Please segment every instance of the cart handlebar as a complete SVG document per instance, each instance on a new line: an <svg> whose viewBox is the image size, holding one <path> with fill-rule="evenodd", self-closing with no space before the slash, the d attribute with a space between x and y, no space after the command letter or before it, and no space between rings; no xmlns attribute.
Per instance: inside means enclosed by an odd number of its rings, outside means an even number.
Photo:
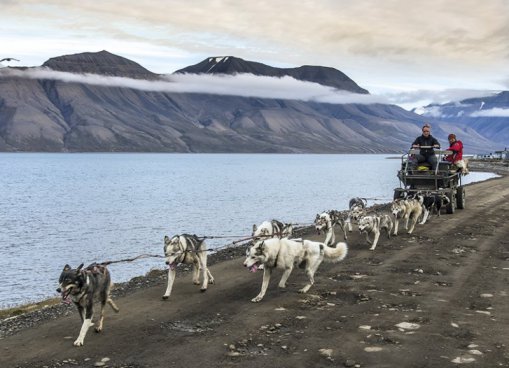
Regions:
<svg viewBox="0 0 509 368"><path fill-rule="evenodd" d="M430 146L422 146L419 148L411 148L408 152L408 154L419 154L421 149L426 149L433 148ZM454 152L450 150L443 150L435 149L434 152L436 154L442 155L440 154L449 155L450 155Z"/></svg>

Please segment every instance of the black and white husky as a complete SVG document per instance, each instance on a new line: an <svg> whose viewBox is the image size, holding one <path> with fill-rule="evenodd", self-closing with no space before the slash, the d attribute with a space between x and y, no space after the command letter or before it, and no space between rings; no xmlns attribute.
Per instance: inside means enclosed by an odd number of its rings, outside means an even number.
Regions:
<svg viewBox="0 0 509 368"><path fill-rule="evenodd" d="M328 211L316 215L314 222L316 231L317 231L319 235L322 230L326 233L326 237L324 243L329 246L335 243L335 239L334 226L338 225L343 232L344 240L347 240L347 236L346 232L345 221L342 215L339 211L333 210Z"/></svg>
<svg viewBox="0 0 509 368"><path fill-rule="evenodd" d="M262 300L267 290L272 272L276 268L285 270L279 283L280 288L286 288L286 282L295 266L304 267L309 282L298 292L306 293L314 283L314 275L322 261L331 262L338 262L342 260L346 257L348 249L346 243L337 243L335 248L329 247L322 243L307 240L282 238L272 238L258 241L247 250L244 265L252 272L256 272L262 264L264 267L263 279L260 293L250 301L254 302L258 302Z"/></svg>
<svg viewBox="0 0 509 368"><path fill-rule="evenodd" d="M421 222L418 224L425 224L429 216L435 212L437 213L437 216L440 216L442 206L443 207L450 203L449 197L441 193L430 193L423 195L423 201L422 205L423 209L423 214Z"/></svg>
<svg viewBox="0 0 509 368"><path fill-rule="evenodd" d="M357 222L362 216L366 215L366 211L367 201L365 198L356 197L349 200L349 209L346 221L344 222L347 224L349 232L352 232L352 222Z"/></svg>
<svg viewBox="0 0 509 368"><path fill-rule="evenodd" d="M104 308L107 302L115 312L120 311L110 297L111 278L108 269L102 265L93 264L84 269L82 263L77 269L73 269L67 264L62 271L59 280L59 287L57 290L61 295L64 302L73 302L78 309L82 322L82 326L78 337L74 342L74 346L83 346L85 337L89 328L95 325L92 321L94 313L93 306L94 298L98 298L101 304L101 308L100 317L95 328L95 332L101 332L103 328L104 312Z"/></svg>
<svg viewBox="0 0 509 368"><path fill-rule="evenodd" d="M266 221L262 222L259 226L253 225L252 231L252 235L253 241L274 237L282 238L291 236L293 232L293 225L291 224L283 223L274 219L270 221Z"/></svg>
<svg viewBox="0 0 509 368"><path fill-rule="evenodd" d="M366 238L367 242L371 245L370 250L375 250L379 239L380 233L383 228L387 233L388 238L390 239L390 234L392 230L393 226L393 222L391 216L387 214L382 214L380 215L368 215L360 218L358 224L360 233L366 233ZM374 239L372 243L369 237L370 232L374 234Z"/></svg>
<svg viewBox="0 0 509 368"><path fill-rule="evenodd" d="M202 292L206 291L209 283L214 284L214 279L207 266L207 249L204 240L197 237L196 235L183 234L181 235L176 235L171 238L164 236L164 252L166 259L166 263L168 266L168 282L166 291L162 298L167 300L171 293L176 273L176 266L181 263L193 265L193 282L196 286L200 284L200 274L202 279L201 290Z"/></svg>

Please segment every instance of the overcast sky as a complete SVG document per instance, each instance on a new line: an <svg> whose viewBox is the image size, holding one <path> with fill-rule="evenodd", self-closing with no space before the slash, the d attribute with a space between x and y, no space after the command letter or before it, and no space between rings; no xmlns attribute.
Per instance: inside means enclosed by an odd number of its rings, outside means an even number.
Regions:
<svg viewBox="0 0 509 368"><path fill-rule="evenodd" d="M2 66L38 66L51 57L84 52L107 51L128 58L157 73L168 73L199 62L210 56L234 56L278 67L295 67L303 65L321 65L337 68L375 95L408 108L430 102L442 102L509 89L509 0L461 1L419 0L303 0L299 1L277 0L248 2L233 0L172 0L119 1L0 0L0 58L13 57L21 61L3 62Z"/></svg>

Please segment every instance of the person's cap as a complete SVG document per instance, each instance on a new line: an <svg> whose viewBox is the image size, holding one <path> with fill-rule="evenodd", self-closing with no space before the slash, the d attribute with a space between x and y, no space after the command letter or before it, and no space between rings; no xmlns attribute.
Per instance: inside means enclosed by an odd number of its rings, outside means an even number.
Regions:
<svg viewBox="0 0 509 368"><path fill-rule="evenodd" d="M448 140L455 139L456 139L456 138L455 134L449 134L448 136Z"/></svg>

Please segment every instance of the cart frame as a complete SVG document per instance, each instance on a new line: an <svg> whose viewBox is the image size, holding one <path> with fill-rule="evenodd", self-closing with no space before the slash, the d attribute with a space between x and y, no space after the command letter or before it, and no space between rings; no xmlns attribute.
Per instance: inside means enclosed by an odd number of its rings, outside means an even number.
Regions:
<svg viewBox="0 0 509 368"><path fill-rule="evenodd" d="M453 152L449 150L433 150L437 156L437 167L432 171L429 164L418 164L412 161L412 156L419 153L420 149L413 148L401 156L401 169L398 171L397 176L400 182L400 187L394 189L394 199L401 198L408 194L414 194L418 192L429 194L443 194L447 196L450 202L446 207L446 212L450 214L454 213L455 209L465 209L465 190L461 181L462 174L456 168L453 164L443 159L445 155L449 155ZM419 170L418 166L427 166L426 170Z"/></svg>

